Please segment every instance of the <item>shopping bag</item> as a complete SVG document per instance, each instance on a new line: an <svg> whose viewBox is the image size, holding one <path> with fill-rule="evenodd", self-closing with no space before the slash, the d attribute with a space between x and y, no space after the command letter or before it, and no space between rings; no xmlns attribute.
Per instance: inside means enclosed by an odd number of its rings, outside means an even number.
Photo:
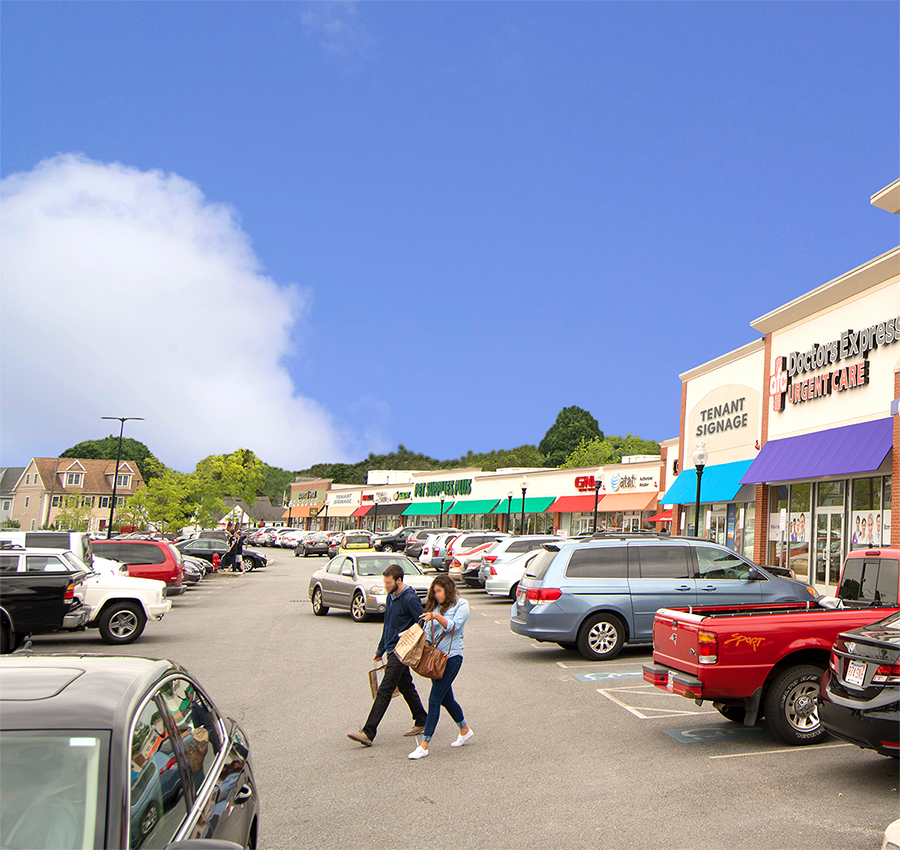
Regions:
<svg viewBox="0 0 900 850"><path fill-rule="evenodd" d="M380 665L369 671L368 676L371 694L373 699L375 699L380 683L380 676L387 667L384 665ZM395 688L391 698L395 698L400 694L399 690Z"/></svg>
<svg viewBox="0 0 900 850"><path fill-rule="evenodd" d="M414 623L411 627L400 634L394 652L398 659L407 666L413 667L419 663L425 643L425 632L418 623Z"/></svg>

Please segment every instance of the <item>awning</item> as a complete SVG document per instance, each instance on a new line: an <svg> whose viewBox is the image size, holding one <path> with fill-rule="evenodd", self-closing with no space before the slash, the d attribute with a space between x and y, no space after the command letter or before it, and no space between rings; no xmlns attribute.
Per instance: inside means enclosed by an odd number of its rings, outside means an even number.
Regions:
<svg viewBox="0 0 900 850"><path fill-rule="evenodd" d="M397 516L402 515L411 504L410 502L379 502L377 505L377 513L378 517Z"/></svg>
<svg viewBox="0 0 900 850"><path fill-rule="evenodd" d="M360 517L364 516L372 509L373 505L368 503L360 506L353 511L349 516L356 517Z"/></svg>
<svg viewBox="0 0 900 850"><path fill-rule="evenodd" d="M558 498L548 507L548 512L559 513L593 512L595 505L595 493L587 495L564 496Z"/></svg>
<svg viewBox="0 0 900 850"><path fill-rule="evenodd" d="M288 508L282 515L282 519L287 519L291 517L291 508Z"/></svg>
<svg viewBox="0 0 900 850"><path fill-rule="evenodd" d="M615 511L642 511L648 509L658 496L656 491L625 494L609 494L602 497L599 504L599 510L604 512Z"/></svg>
<svg viewBox="0 0 900 850"><path fill-rule="evenodd" d="M323 511L325 505L302 505L291 508L291 516L304 518L312 516L316 516Z"/></svg>
<svg viewBox="0 0 900 850"><path fill-rule="evenodd" d="M524 501L524 513L543 513L555 501L555 497L526 497ZM514 515L522 513L522 505L523 501L522 497L513 498L509 508L509 512ZM509 503L508 499L502 501L496 506L492 512L494 514L506 514Z"/></svg>
<svg viewBox="0 0 900 850"><path fill-rule="evenodd" d="M674 510L670 509L659 513L649 518L646 522L671 522L673 518L673 511Z"/></svg>
<svg viewBox="0 0 900 850"><path fill-rule="evenodd" d="M768 441L742 478L740 483L751 484L813 479L819 477L846 475L876 471L884 461L893 444L893 420L888 418L829 429L809 434Z"/></svg>
<svg viewBox="0 0 900 850"><path fill-rule="evenodd" d="M733 501L741 486L741 480L753 462L748 460L723 464L709 465L704 468L701 480L701 503L706 504ZM681 472L671 486L660 499L661 503L666 505L683 504L693 504L696 500L697 479L696 470L692 468Z"/></svg>
<svg viewBox="0 0 900 850"><path fill-rule="evenodd" d="M355 505L346 505L326 504L326 508L328 516L333 517L348 517L352 516L357 509L359 507Z"/></svg>
<svg viewBox="0 0 900 850"><path fill-rule="evenodd" d="M488 499L484 500L471 499L455 501L450 509L445 508L445 515L477 515L488 514L498 503L498 499Z"/></svg>
<svg viewBox="0 0 900 850"><path fill-rule="evenodd" d="M441 512L441 501L435 502L423 502L410 504L403 512L402 516L439 516ZM449 500L445 500L443 507L444 514L448 514L448 509L453 503Z"/></svg>

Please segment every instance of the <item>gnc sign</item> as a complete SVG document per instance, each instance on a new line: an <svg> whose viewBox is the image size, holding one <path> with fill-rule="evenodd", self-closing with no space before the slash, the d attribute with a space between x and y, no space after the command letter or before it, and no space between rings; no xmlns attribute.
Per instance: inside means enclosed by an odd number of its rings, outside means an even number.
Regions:
<svg viewBox="0 0 900 850"><path fill-rule="evenodd" d="M574 482L575 488L581 492L593 492L596 487L595 477L593 476L580 476L576 477ZM601 481L600 490L604 489L602 482Z"/></svg>

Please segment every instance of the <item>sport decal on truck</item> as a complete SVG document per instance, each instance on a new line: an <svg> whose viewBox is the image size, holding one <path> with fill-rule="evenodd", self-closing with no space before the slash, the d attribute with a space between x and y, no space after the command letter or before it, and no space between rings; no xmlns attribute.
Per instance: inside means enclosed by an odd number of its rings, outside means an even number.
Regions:
<svg viewBox="0 0 900 850"><path fill-rule="evenodd" d="M734 648L738 648L742 646L749 646L755 652L765 641L765 637L751 637L743 635L733 635L724 642L726 646L730 646Z"/></svg>

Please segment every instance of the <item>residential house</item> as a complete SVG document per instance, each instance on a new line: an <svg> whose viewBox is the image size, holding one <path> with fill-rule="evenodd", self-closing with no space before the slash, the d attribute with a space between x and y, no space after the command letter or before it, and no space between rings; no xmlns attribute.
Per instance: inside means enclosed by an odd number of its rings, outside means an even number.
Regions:
<svg viewBox="0 0 900 850"><path fill-rule="evenodd" d="M14 495L13 488L18 479L25 471L25 467L15 467L11 468L0 468L0 524L11 516Z"/></svg>
<svg viewBox="0 0 900 850"><path fill-rule="evenodd" d="M130 460L121 460L117 473L115 460L62 458L33 458L20 474L12 489L13 497L11 516L19 521L21 529L27 531L54 526L57 516L64 510L67 497L79 498L81 506L90 508L88 531L103 532L107 526L114 485L116 490L117 511L121 510L127 498L133 495L144 483L136 463Z"/></svg>

